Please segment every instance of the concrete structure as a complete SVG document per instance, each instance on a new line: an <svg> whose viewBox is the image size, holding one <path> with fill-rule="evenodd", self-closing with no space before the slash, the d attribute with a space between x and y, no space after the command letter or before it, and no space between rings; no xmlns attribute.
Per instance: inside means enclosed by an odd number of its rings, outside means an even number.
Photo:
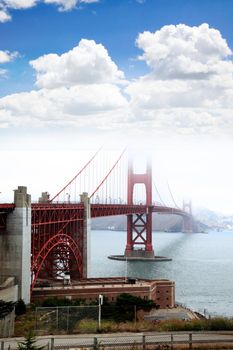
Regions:
<svg viewBox="0 0 233 350"><path fill-rule="evenodd" d="M22 298L26 304L30 302L31 265L31 197L27 193L27 188L23 186L19 186L17 190L14 191L14 199L15 209L7 216L6 233L1 235L0 236L0 244L1 246L0 253L1 275L7 277L14 276L19 287L18 292L18 298Z"/></svg>
<svg viewBox="0 0 233 350"><path fill-rule="evenodd" d="M146 299L152 299L161 308L173 308L175 305L175 283L172 281L164 279L159 280L131 279L126 280L120 277L118 278L99 278L95 279L93 278L74 283L73 281L72 286L61 285L62 283L53 286L43 287L36 286L33 291L32 297L32 301L41 303L40 302L46 299L55 297L59 298L80 299L85 299L88 303L98 299L100 294L106 296L110 301L114 301L121 293L126 293Z"/></svg>
<svg viewBox="0 0 233 350"><path fill-rule="evenodd" d="M40 196L38 202L41 203L49 203L50 199L50 194L47 192L42 192L41 197Z"/></svg>
<svg viewBox="0 0 233 350"><path fill-rule="evenodd" d="M90 198L88 197L88 193L84 192L80 197L80 201L84 204L83 225L83 277L85 278L89 277L90 265L90 257L91 251L90 253L91 248L90 243L91 223L91 215L90 202Z"/></svg>
<svg viewBox="0 0 233 350"><path fill-rule="evenodd" d="M10 277L6 279L3 278L4 282L0 284L0 300L2 300L8 302L12 301L15 302L18 300L18 285L17 285L14 277Z"/></svg>

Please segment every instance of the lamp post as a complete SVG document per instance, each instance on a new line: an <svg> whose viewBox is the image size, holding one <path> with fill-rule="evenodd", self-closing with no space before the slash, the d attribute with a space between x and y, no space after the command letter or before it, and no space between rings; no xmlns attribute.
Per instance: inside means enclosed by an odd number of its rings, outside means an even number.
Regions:
<svg viewBox="0 0 233 350"><path fill-rule="evenodd" d="M99 297L99 306L98 304L99 308L98 321L98 329L100 332L101 328L101 307L103 304L103 295L100 294Z"/></svg>

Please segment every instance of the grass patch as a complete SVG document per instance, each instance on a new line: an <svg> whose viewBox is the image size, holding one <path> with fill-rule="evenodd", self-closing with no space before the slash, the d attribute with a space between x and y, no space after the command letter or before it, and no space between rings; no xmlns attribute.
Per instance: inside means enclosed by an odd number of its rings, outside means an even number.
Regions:
<svg viewBox="0 0 233 350"><path fill-rule="evenodd" d="M95 333L97 330L98 324L96 320L90 319L84 319L78 322L77 322L73 330L73 333Z"/></svg>
<svg viewBox="0 0 233 350"><path fill-rule="evenodd" d="M20 316L16 317L15 326L15 330L14 335L17 336L26 336L29 332L33 332L35 328L35 312L31 310L29 310L24 314Z"/></svg>

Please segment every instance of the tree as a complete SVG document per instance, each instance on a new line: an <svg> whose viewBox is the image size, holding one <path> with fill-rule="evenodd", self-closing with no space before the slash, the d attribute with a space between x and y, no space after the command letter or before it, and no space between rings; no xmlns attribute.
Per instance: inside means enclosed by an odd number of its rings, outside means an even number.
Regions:
<svg viewBox="0 0 233 350"><path fill-rule="evenodd" d="M26 337L25 337L24 341L18 343L17 349L20 350L41 350L45 347L43 346L39 346L35 345L36 341L36 338L30 331Z"/></svg>
<svg viewBox="0 0 233 350"><path fill-rule="evenodd" d="M26 313L26 307L25 302L21 299L19 299L16 303L15 308L15 312L16 316L18 316L22 315Z"/></svg>
<svg viewBox="0 0 233 350"><path fill-rule="evenodd" d="M126 293L122 293L116 298L116 302L111 302L105 301L102 308L102 314L103 318L110 319L112 319L118 322L127 321L131 321L134 319L135 315L135 307L137 311L138 310L150 311L152 308L156 307L156 305L153 300L146 300L140 297L134 296Z"/></svg>

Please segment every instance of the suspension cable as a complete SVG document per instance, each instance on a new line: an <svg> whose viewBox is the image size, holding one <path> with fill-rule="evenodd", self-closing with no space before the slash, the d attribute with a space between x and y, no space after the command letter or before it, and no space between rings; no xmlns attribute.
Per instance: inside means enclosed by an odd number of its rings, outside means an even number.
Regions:
<svg viewBox="0 0 233 350"><path fill-rule="evenodd" d="M90 197L91 199L94 195L99 189L101 187L108 177L112 172L119 162L126 151L127 148L124 148L124 149L117 160L114 164L110 170L106 175L104 178L95 190L91 195Z"/></svg>
<svg viewBox="0 0 233 350"><path fill-rule="evenodd" d="M102 147L98 149L98 150L92 157L83 167L67 184L50 200L50 202L54 202L52 201L59 196L75 179L81 174L97 155L100 151L102 148Z"/></svg>
<svg viewBox="0 0 233 350"><path fill-rule="evenodd" d="M167 180L168 191L169 189L170 194L174 204L177 209L180 209L176 202L175 201L172 193L168 182Z"/></svg>
<svg viewBox="0 0 233 350"><path fill-rule="evenodd" d="M164 205L166 207L167 206L163 200L160 194L156 185L154 181L153 180L153 184L156 191L158 195L162 205Z"/></svg>

